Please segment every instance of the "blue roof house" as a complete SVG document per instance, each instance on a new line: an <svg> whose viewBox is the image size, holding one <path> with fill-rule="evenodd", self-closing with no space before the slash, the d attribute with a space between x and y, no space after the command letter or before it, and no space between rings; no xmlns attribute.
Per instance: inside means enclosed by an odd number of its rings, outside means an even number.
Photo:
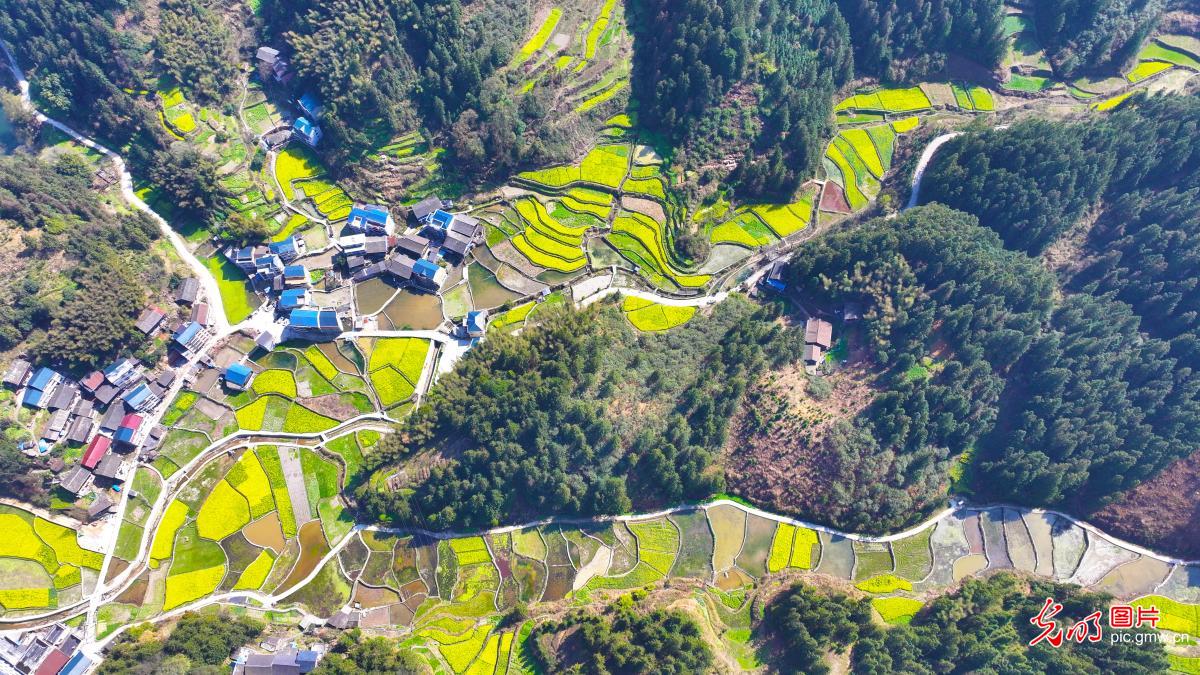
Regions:
<svg viewBox="0 0 1200 675"><path fill-rule="evenodd" d="M284 270L284 264L280 256L272 254L258 257L255 261L256 272L271 275L279 273Z"/></svg>
<svg viewBox="0 0 1200 675"><path fill-rule="evenodd" d="M27 386L30 388L45 391L61 380L63 378L57 372L47 367L41 367L34 373Z"/></svg>
<svg viewBox="0 0 1200 675"><path fill-rule="evenodd" d="M442 268L435 263L425 259L415 261L413 265L413 280L419 284L431 290L440 290L447 276L446 270Z"/></svg>
<svg viewBox="0 0 1200 675"><path fill-rule="evenodd" d="M183 326L173 335L172 339L176 347L180 348L185 354L190 352L201 344L203 335L203 327L198 323L193 321L188 323Z"/></svg>
<svg viewBox="0 0 1200 675"><path fill-rule="evenodd" d="M254 372L248 367L240 363L233 363L225 371L224 376L224 380L227 387L234 390L243 391L248 388L253 378Z"/></svg>
<svg viewBox="0 0 1200 675"><path fill-rule="evenodd" d="M308 92L301 96L298 102L300 108L305 115L315 120L319 119L323 112L324 108L318 96L313 92Z"/></svg>
<svg viewBox="0 0 1200 675"><path fill-rule="evenodd" d="M26 406L38 408L46 407L42 405L43 399L47 399L50 397L45 396L42 390L31 388L27 388L24 393L22 400L22 404Z"/></svg>
<svg viewBox="0 0 1200 675"><path fill-rule="evenodd" d="M353 231L365 234L384 235L391 235L395 233L395 224L389 210L385 207L377 205L355 204L348 216L346 226Z"/></svg>
<svg viewBox="0 0 1200 675"><path fill-rule="evenodd" d="M487 316L486 310L476 310L468 313L464 321L464 327L468 337L479 337L483 336L486 330Z"/></svg>
<svg viewBox="0 0 1200 675"><path fill-rule="evenodd" d="M289 315L289 327L294 330L304 332L339 332L343 330L340 319L336 311L332 309L293 309Z"/></svg>
<svg viewBox="0 0 1200 675"><path fill-rule="evenodd" d="M281 294L278 306L280 310L288 311L294 309L301 308L309 304L310 300L309 295L309 291L305 288L285 289Z"/></svg>
<svg viewBox="0 0 1200 675"><path fill-rule="evenodd" d="M306 252L306 245L303 238L293 235L281 241L270 243L268 247L271 253L279 257L284 263L288 263L295 259Z"/></svg>
<svg viewBox="0 0 1200 675"><path fill-rule="evenodd" d="M311 278L307 269L302 265L291 265L283 268L284 284L290 288L303 287L311 286Z"/></svg>
<svg viewBox="0 0 1200 675"><path fill-rule="evenodd" d="M429 225L435 230L444 233L448 231L454 220L454 216L442 210L436 210L429 219Z"/></svg>
<svg viewBox="0 0 1200 675"><path fill-rule="evenodd" d="M153 392L146 383L142 383L122 396L122 400L132 409L142 411L147 410L157 404L161 400Z"/></svg>
<svg viewBox="0 0 1200 675"><path fill-rule="evenodd" d="M293 125L294 134L311 147L316 147L319 143L322 137L322 131L320 127L305 117L298 117Z"/></svg>
<svg viewBox="0 0 1200 675"><path fill-rule="evenodd" d="M296 661L300 674L304 675L315 669L320 658L320 654L313 650L301 650L296 655Z"/></svg>

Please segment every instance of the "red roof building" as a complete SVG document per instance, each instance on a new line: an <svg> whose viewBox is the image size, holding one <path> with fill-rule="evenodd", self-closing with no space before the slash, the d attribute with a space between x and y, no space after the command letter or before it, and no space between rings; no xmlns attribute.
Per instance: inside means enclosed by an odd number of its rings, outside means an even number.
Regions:
<svg viewBox="0 0 1200 675"><path fill-rule="evenodd" d="M100 371L94 371L80 381L81 386L88 392L95 392L104 382L104 374Z"/></svg>
<svg viewBox="0 0 1200 675"><path fill-rule="evenodd" d="M133 430L137 430L144 419L139 415L130 413L126 415L122 420L118 428L124 428Z"/></svg>
<svg viewBox="0 0 1200 675"><path fill-rule="evenodd" d="M55 675L60 672L69 660L69 656L59 649L55 649L48 654L36 671L34 675Z"/></svg>
<svg viewBox="0 0 1200 675"><path fill-rule="evenodd" d="M111 445L111 439L101 435L97 435L92 440L88 446L83 456L81 464L88 469L94 469L109 449Z"/></svg>

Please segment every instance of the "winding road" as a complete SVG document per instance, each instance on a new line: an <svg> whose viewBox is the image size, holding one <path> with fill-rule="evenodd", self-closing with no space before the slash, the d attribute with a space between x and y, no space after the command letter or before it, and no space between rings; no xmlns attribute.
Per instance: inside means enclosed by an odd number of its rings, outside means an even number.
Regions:
<svg viewBox="0 0 1200 675"><path fill-rule="evenodd" d="M241 431L215 441L164 482L159 497L152 506L134 562L109 582L104 581L113 559L115 540L109 545L95 590L76 604L37 616L0 620L0 624L25 624L43 619L48 623L74 615L86 606L85 651L95 655L123 633L127 625L98 640L95 631L98 608L127 589L148 566L150 545L167 505L183 490L198 468L229 450L262 443L300 442L306 444L323 443L366 427L385 432L392 421L383 412L357 416L326 432L310 434ZM111 160L119 173L122 198L134 208L151 216L181 258L192 269L204 289L205 298L214 311L210 312L215 337L182 369L185 375L223 338L244 327L261 328L272 320L265 309L240 324L231 325L226 317L218 283L206 266L193 254L181 236L168 223L135 194L132 177L122 156L37 110L29 94L29 85L7 46L0 42L10 69L17 82L21 97L42 123L50 125ZM317 576L325 564L334 559L356 532L365 530L392 533L422 533L440 539L472 535L499 534L529 527L552 524L574 525L601 522L626 521L655 517L699 508L690 503L654 513L613 516L585 519L551 518L479 532L432 532L359 524L337 543L307 577L283 593L271 594L244 591L211 596L160 614L150 621L160 621L212 604L252 600L265 608L276 608ZM915 527L891 535L873 536L842 531L772 513L726 500L717 500L698 507L732 505L754 515L863 542L892 542L922 531L966 508L992 508L1000 505L972 506L957 501ZM617 292L674 305L709 305L725 298L725 293L686 299L670 298L632 288L607 288L584 299L585 305ZM1200 561L1182 561L1106 535L1097 527L1063 513L1049 512L1119 546L1171 565L1200 565ZM916 206L924 173L939 147L959 134L953 131L934 138L923 152L913 173L911 198L905 208ZM445 343L452 339L437 331L359 331L345 334L341 337L413 335ZM156 424L185 382L185 377L180 377L150 419ZM123 511L129 490L125 491L119 508ZM767 267L774 259L764 259L762 266ZM308 620L319 619L302 611Z"/></svg>

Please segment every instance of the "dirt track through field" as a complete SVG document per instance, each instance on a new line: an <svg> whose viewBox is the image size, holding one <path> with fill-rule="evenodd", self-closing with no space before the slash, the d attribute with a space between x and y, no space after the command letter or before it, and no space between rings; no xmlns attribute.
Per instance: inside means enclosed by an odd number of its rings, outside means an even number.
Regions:
<svg viewBox="0 0 1200 675"><path fill-rule="evenodd" d="M308 502L303 472L298 449L281 447L279 453L281 464L297 526L302 526L313 519Z"/></svg>

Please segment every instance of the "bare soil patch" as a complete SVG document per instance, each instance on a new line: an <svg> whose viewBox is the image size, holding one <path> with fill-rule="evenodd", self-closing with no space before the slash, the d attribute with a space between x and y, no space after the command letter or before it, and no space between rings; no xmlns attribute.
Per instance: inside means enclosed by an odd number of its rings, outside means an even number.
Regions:
<svg viewBox="0 0 1200 675"><path fill-rule="evenodd" d="M343 398L341 394L330 394L304 400L304 404L311 409L324 415L339 420L348 420L360 414L359 410Z"/></svg>
<svg viewBox="0 0 1200 675"><path fill-rule="evenodd" d="M242 532L250 543L263 548L271 548L277 555L281 553L285 544L285 540L277 511L274 511L247 525Z"/></svg>
<svg viewBox="0 0 1200 675"><path fill-rule="evenodd" d="M821 199L820 210L843 214L849 214L851 210L842 187L833 181L827 181Z"/></svg>
<svg viewBox="0 0 1200 675"><path fill-rule="evenodd" d="M1151 548L1156 551L1190 559L1200 558L1200 537L1196 536L1200 529L1200 451L1170 465L1154 478L1127 492L1117 500L1088 517L1089 521L1115 536Z"/></svg>

